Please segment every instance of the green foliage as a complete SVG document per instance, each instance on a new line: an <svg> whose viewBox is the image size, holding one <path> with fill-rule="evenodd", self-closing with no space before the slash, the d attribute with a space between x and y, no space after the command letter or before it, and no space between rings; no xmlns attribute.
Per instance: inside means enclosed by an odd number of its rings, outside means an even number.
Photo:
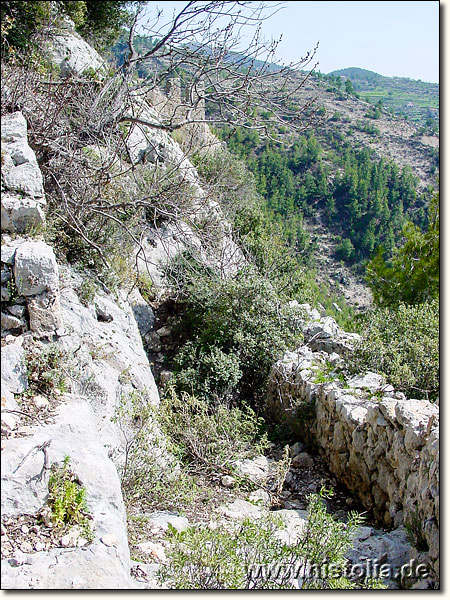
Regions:
<svg viewBox="0 0 450 600"><path fill-rule="evenodd" d="M47 346L32 349L27 351L25 357L28 381L28 387L27 394L52 394L56 391L62 393L67 391L66 375L65 370L66 354L55 344L51 344Z"/></svg>
<svg viewBox="0 0 450 600"><path fill-rule="evenodd" d="M153 283L150 277L145 273L140 273L137 278L137 285L140 293L145 301L148 303L155 299L155 292Z"/></svg>
<svg viewBox="0 0 450 600"><path fill-rule="evenodd" d="M103 48L112 43L118 38L124 26L130 23L130 14L127 9L135 3L129 2L88 0L84 1L60 0L53 2L45 2L34 0L20 1L8 0L2 3L2 42L8 47L26 49L34 44L36 36L44 32L46 27L55 22L62 16L70 17L81 34L87 36L98 47Z"/></svg>
<svg viewBox="0 0 450 600"><path fill-rule="evenodd" d="M384 374L389 382L397 388L402 390L410 397L436 399L439 392L439 304L437 299L414 306L402 304L395 308L378 308L366 314L359 323L359 328L362 338L355 346L355 351L348 359L348 366L355 373L368 369Z"/></svg>
<svg viewBox="0 0 450 600"><path fill-rule="evenodd" d="M49 492L48 503L52 511L51 518L56 527L66 528L76 525L82 526L84 536L90 541L92 541L92 533L88 515L88 509L86 501L86 490L80 483L77 477L70 467L70 458L66 455L61 466L55 465L52 466L48 487Z"/></svg>
<svg viewBox="0 0 450 600"><path fill-rule="evenodd" d="M287 348L299 343L300 333L291 309L282 304L270 282L251 267L237 273L235 277L225 280L212 276L187 271L183 294L184 314L178 326L179 334L190 341L183 344L175 360L178 372L176 380L179 387L211 402L219 401L244 400L255 406L263 394L269 369ZM201 362L192 364L191 359L196 357Z"/></svg>
<svg viewBox="0 0 450 600"><path fill-rule="evenodd" d="M33 41L35 33L49 23L51 16L51 3L47 1L4 1L1 5L2 39L2 55L5 55L5 51L11 48L26 49Z"/></svg>
<svg viewBox="0 0 450 600"><path fill-rule="evenodd" d="M352 544L352 536L363 520L356 513L352 513L347 523L336 522L326 510L322 499L330 494L323 489L319 494L310 496L309 500L307 522L305 528L296 544L289 546L282 542L276 534L284 528L282 521L273 514L253 520L246 519L236 527L211 529L207 526L192 527L183 532L170 531L169 565L161 569L158 575L161 580L176 589L297 589L292 579L299 576L302 589L346 589L382 587L378 581L353 582L346 575L347 562L344 555ZM333 564L333 572L327 572L326 565ZM307 574L306 565L312 566L311 575Z"/></svg>
<svg viewBox="0 0 450 600"><path fill-rule="evenodd" d="M124 25L129 24L130 14L126 8L133 6L133 2L111 0L106 1L90 0L83 1L59 0L55 2L32 0L22 1L8 0L2 3L2 32L3 52L8 48L15 48L26 49L35 44L36 37L44 33L46 28L51 24L57 22L61 16L68 16L73 20L76 27L82 34L90 38L97 46L102 48L114 42L119 36Z"/></svg>
<svg viewBox="0 0 450 600"><path fill-rule="evenodd" d="M348 245L339 249L339 257L352 262L364 260L370 257L377 246L383 244L389 254L408 214L422 227L423 221L419 208L428 202L427 195L419 197L416 190L417 180L408 166L400 170L395 163L375 158L367 148L361 151L352 148L349 141L344 142L338 129L332 130L327 139L335 151L327 157L337 172L333 179L329 165L322 160L324 153L316 137L312 134L302 136L287 144L258 139L240 130L231 132L225 128L220 134L226 140L231 151L244 159L254 176L256 189L266 204L265 212L269 222L278 224L282 235L300 255L305 264L310 253L309 240L304 231L302 214L311 216L316 204L323 208L331 230L341 234L353 244L354 252ZM370 123L359 123L356 127L371 135L379 135L379 130Z"/></svg>
<svg viewBox="0 0 450 600"><path fill-rule="evenodd" d="M320 365L320 366L315 372L314 383L326 383L338 379L343 382L345 381L345 377L341 370L332 364L328 360L324 365Z"/></svg>
<svg viewBox="0 0 450 600"><path fill-rule="evenodd" d="M82 283L79 290L78 295L81 302L85 307L91 305L97 292L98 287L94 281L89 278L85 278Z"/></svg>
<svg viewBox="0 0 450 600"><path fill-rule="evenodd" d="M355 95L355 91L352 83L350 79L347 79L345 82L345 90L348 96L349 95Z"/></svg>
<svg viewBox="0 0 450 600"><path fill-rule="evenodd" d="M409 222L405 226L403 230L404 244L395 251L391 261L386 261L383 257L382 248L367 266L367 280L372 289L375 302L380 305L387 306L394 306L400 302L411 304L418 304L439 296L439 200L437 194L433 200L429 211L430 217L428 229L424 234L416 226Z"/></svg>
<svg viewBox="0 0 450 600"><path fill-rule="evenodd" d="M263 423L249 407L229 409L223 405L211 407L206 402L186 393L177 395L172 385L167 385L159 409L150 405L145 394L134 391L123 396L117 408L113 421L118 424L125 441L125 459L120 471L124 496L128 508L177 510L191 506L203 493L199 486L198 477L207 478L222 473L231 473L234 460L256 456L267 448L268 442L262 431Z"/></svg>
<svg viewBox="0 0 450 600"><path fill-rule="evenodd" d="M227 402L232 401L235 389L242 377L242 372L239 367L240 363L238 355L232 352L227 353L223 351L216 345L210 345L203 347L197 343L187 341L177 355L175 362L178 372L175 378L176 384L182 389L187 390L191 389L193 393L210 398L215 401Z"/></svg>
<svg viewBox="0 0 450 600"><path fill-rule="evenodd" d="M350 239L344 238L340 244L337 247L335 252L336 252L337 257L345 261L349 261L354 257L355 249Z"/></svg>
<svg viewBox="0 0 450 600"><path fill-rule="evenodd" d="M264 201L258 192L255 178L242 160L228 152L216 152L214 155L197 159L197 169L206 186L211 186L228 219L232 223L235 236L248 260L256 266L261 275L267 278L278 292L285 297L302 296L309 297L309 284L303 266L306 261L306 253L302 252L301 259L297 251L299 243L305 249L307 235L303 231L301 215L291 220L290 224L285 226L280 222L274 220L270 212L265 212ZM250 135L250 141L255 139Z"/></svg>
<svg viewBox="0 0 450 600"><path fill-rule="evenodd" d="M240 526L230 532L222 528L212 530L206 526L192 527L181 533L172 531L168 540L173 544L168 552L170 564L161 569L158 575L161 581L169 584L172 589L288 589L290 586L267 581L262 578L253 580L249 573L253 564L269 565L276 561L280 562L286 554L286 548L274 535L280 523L273 518L255 520L245 519Z"/></svg>
<svg viewBox="0 0 450 600"><path fill-rule="evenodd" d="M178 454L178 449L170 444L162 435L158 425L160 414L150 403L146 393L134 390L130 393L122 395L112 421L118 424L125 441L125 456L123 465L119 469L124 498L129 510L135 505L146 509L172 510L192 504L200 492L193 476L179 465L173 455Z"/></svg>
<svg viewBox="0 0 450 600"><path fill-rule="evenodd" d="M268 446L267 438L262 432L263 422L249 406L229 408L221 404L211 407L207 402L187 393L177 395L173 386L167 386L158 415L158 421L162 430L172 443L172 450L189 470L199 473L229 473L232 469L232 462L239 459L250 458L262 453Z"/></svg>
<svg viewBox="0 0 450 600"><path fill-rule="evenodd" d="M418 550L424 552L428 552L429 548L424 531L423 524L423 518L420 516L418 508L416 507L415 511L410 513L408 517L405 521L405 527L407 531L408 538L411 544Z"/></svg>
<svg viewBox="0 0 450 600"><path fill-rule="evenodd" d="M132 7L135 3L130 1L104 0L87 0L83 3L86 5L86 18L79 28L81 34L89 38L93 39L98 47L104 48L114 43L119 37L124 27L130 24L130 12L126 9ZM82 4L79 2L73 2L73 4Z"/></svg>
<svg viewBox="0 0 450 600"><path fill-rule="evenodd" d="M355 90L363 94L366 101L376 105L381 100L384 107L394 114L408 113L415 123L429 128L435 133L439 125L439 84L399 77L386 77L365 69L352 67L336 71L328 75L317 74L321 80L332 82L338 77L344 76L351 82Z"/></svg>

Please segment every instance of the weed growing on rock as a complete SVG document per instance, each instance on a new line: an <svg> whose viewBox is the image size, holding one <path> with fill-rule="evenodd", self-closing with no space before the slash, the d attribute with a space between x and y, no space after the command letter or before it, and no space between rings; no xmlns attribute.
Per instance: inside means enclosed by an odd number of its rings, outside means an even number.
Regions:
<svg viewBox="0 0 450 600"><path fill-rule="evenodd" d="M328 361L324 365L320 365L318 369L315 372L315 377L313 381L315 383L326 383L338 380L341 382L345 382L345 376L341 371Z"/></svg>
<svg viewBox="0 0 450 600"><path fill-rule="evenodd" d="M78 294L79 299L82 304L87 307L87 306L91 305L97 292L97 286L93 280L89 279L84 279L79 289Z"/></svg>
<svg viewBox="0 0 450 600"><path fill-rule="evenodd" d="M141 273L137 278L137 286L141 295L148 304L155 299L155 291L153 283L150 277L145 273Z"/></svg>
<svg viewBox="0 0 450 600"><path fill-rule="evenodd" d="M429 548L423 529L423 520L420 515L418 510L416 507L415 511L410 513L409 517L405 521L405 525L408 535L411 544L418 550L427 552Z"/></svg>
<svg viewBox="0 0 450 600"><path fill-rule="evenodd" d="M92 541L93 537L86 500L86 490L70 467L70 458L66 455L61 466L53 465L52 467L48 485L49 491L48 503L51 509L51 520L55 526L65 529L75 525L80 526L84 536L88 541Z"/></svg>
<svg viewBox="0 0 450 600"><path fill-rule="evenodd" d="M25 356L28 378L28 395L42 394L47 395L52 395L67 392L67 384L64 364L66 360L66 354L55 344L51 344L42 348L35 348L28 350Z"/></svg>

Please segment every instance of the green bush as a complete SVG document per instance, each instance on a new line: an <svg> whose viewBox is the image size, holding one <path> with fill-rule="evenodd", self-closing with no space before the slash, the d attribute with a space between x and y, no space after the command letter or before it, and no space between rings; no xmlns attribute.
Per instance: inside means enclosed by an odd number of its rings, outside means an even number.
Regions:
<svg viewBox="0 0 450 600"><path fill-rule="evenodd" d="M338 258L346 261L351 261L355 254L355 249L350 239L344 238L341 243L337 246L336 250L336 254Z"/></svg>
<svg viewBox="0 0 450 600"><path fill-rule="evenodd" d="M158 422L160 413L148 400L147 393L134 390L129 394L124 394L118 404L112 421L118 425L124 439L125 455L119 470L124 498L129 511L135 507L148 510L172 510L192 504L198 495L199 490L194 478L180 466L174 455L177 453L177 448L171 445L170 438L164 440Z"/></svg>
<svg viewBox="0 0 450 600"><path fill-rule="evenodd" d="M171 546L168 552L170 563L161 569L158 575L161 581L176 589L296 589L292 576L299 576L302 580L301 589L347 589L384 587L377 581L368 580L360 582L351 581L347 575L345 554L352 544L352 535L363 520L355 513L351 514L347 523L337 522L327 512L322 498L327 494L323 489L320 494L310 496L308 508L307 524L297 544L289 547L276 536L276 532L283 529L282 521L273 514L253 520L247 519L233 528L223 528L211 529L207 526L192 527L184 532L169 531ZM319 566L309 574L301 566L309 564ZM327 573L323 565L335 565L334 573Z"/></svg>
<svg viewBox="0 0 450 600"><path fill-rule="evenodd" d="M234 352L226 353L214 345L203 347L193 342L187 341L177 355L175 364L178 368L178 372L175 378L177 385L184 390L190 390L195 394L209 398L215 403L220 402L230 402L233 398L233 394L242 376L242 372L239 367L239 356Z"/></svg>
<svg viewBox="0 0 450 600"><path fill-rule="evenodd" d="M290 347L297 346L301 338L298 323L292 310L282 303L270 282L250 267L237 273L235 277L225 280L206 273L185 271L185 275L182 300L184 311L177 328L182 340L186 339L175 359L177 368L176 381L178 387L210 402L225 401L245 401L256 407L264 392L269 371L274 362Z"/></svg>
<svg viewBox="0 0 450 600"><path fill-rule="evenodd" d="M26 49L35 42L35 38L47 27L61 16L65 15L71 18L77 28L83 35L87 35L98 47L103 47L114 42L118 37L124 25L128 24L130 20L130 13L125 9L133 4L133 2L110 0L105 1L91 0L58 0L54 2L35 0L22 1L18 0L7 0L2 3L2 36L8 47Z"/></svg>
<svg viewBox="0 0 450 600"><path fill-rule="evenodd" d="M429 224L426 232L421 232L419 228L411 222L407 222L403 230L404 243L400 248L396 249L391 260L386 261L383 256L383 250L381 247L378 253L367 266L366 278L373 292L375 302L379 305L394 306L401 302L409 304L417 304L439 297L440 254L440 237L439 196L437 192L432 199L428 211Z"/></svg>
<svg viewBox="0 0 450 600"><path fill-rule="evenodd" d="M28 386L27 394L52 394L56 392L64 393L67 389L65 362L66 362L66 354L55 344L50 344L42 348L38 347L27 350L25 357L25 361L27 370Z"/></svg>
<svg viewBox="0 0 450 600"><path fill-rule="evenodd" d="M367 313L360 322L358 328L362 338L356 345L354 353L349 359L349 367L354 372L369 369L384 374L389 382L397 388L402 390L410 397L436 399L439 392L439 306L438 299L414 306L401 304L396 308L379 308Z"/></svg>
<svg viewBox="0 0 450 600"><path fill-rule="evenodd" d="M189 467L190 471L201 473L229 473L232 468L232 462L238 459L251 458L262 453L268 446L267 438L262 432L263 422L250 407L236 408L228 408L222 404L212 407L204 401L186 393L182 393L178 396L172 386L167 386L158 415L158 421L162 430L171 441L171 447L183 464Z"/></svg>

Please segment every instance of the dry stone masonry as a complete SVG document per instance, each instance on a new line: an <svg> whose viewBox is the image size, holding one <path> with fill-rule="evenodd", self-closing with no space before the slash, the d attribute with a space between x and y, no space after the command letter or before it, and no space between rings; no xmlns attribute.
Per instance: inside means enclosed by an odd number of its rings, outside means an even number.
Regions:
<svg viewBox="0 0 450 600"><path fill-rule="evenodd" d="M415 540L418 552L424 552L437 578L439 571L439 408L425 400L409 399L386 384L381 376L375 373L368 373L342 381L330 369L330 357L338 361L343 359L329 353L342 350L342 344L332 344L333 337L326 337L330 326L318 320L305 326L305 331L316 333L315 344L322 337L326 343L316 351L306 344L294 352L288 352L274 367L271 373L267 408L275 418L289 424L304 441L318 449L338 479L357 495L365 507L372 512L382 525L392 528L407 526ZM345 339L345 334L334 324L336 339Z"/></svg>

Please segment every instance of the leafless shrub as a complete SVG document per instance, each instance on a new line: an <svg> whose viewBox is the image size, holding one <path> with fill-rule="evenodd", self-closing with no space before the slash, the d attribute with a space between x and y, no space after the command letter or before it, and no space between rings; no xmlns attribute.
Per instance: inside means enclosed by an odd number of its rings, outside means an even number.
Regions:
<svg viewBox="0 0 450 600"><path fill-rule="evenodd" d="M159 16L154 23L147 25L147 33L159 36L159 40L151 50L140 56L135 51L133 41L136 25L142 14L138 9L129 36L129 54L122 68L110 77L74 76L62 78L35 55L33 61L16 59L2 65L2 112L21 110L27 119L30 144L36 152L43 173L49 208L49 220L57 234L56 244L61 246L69 260L82 260L90 266L102 265L110 272L117 263L123 266L125 256L134 256L133 248L139 247L141 256L145 251L142 241L151 229L153 237L164 239L161 224L171 222L181 237L186 236L186 227L216 258L223 275L227 272L226 263L236 259L237 247L224 245L223 241L229 232L215 198L218 191L213 184L201 191L193 167L186 157L201 146L207 136L210 143L218 143L206 127L206 123L225 123L259 129L272 136L276 133L274 126L281 123L297 129L311 119L310 103L300 108L290 102L295 92L304 82L292 65L273 72L268 68L277 46L261 42L260 22L266 17L263 7L252 2L191 2L174 17L166 32ZM244 58L240 56L230 61L239 33L247 24L256 28ZM170 132L175 132L184 149L165 157L159 155L157 133L164 136L163 145L170 147ZM150 76L143 80L134 78L136 66L146 60L155 67ZM180 67L183 74L180 80L172 79L172 92L165 96L159 89ZM130 143L138 131L144 148L136 156ZM262 64L255 62L261 55L266 57ZM309 55L300 64L308 63L313 56Z"/></svg>

